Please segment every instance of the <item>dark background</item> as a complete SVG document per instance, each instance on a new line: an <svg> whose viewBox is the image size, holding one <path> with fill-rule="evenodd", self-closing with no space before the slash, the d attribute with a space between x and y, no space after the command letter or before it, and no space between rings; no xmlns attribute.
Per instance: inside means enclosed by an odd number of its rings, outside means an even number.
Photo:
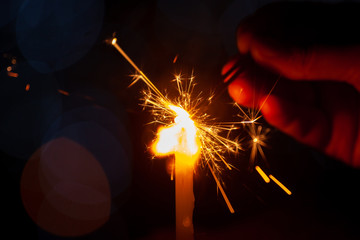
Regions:
<svg viewBox="0 0 360 240"><path fill-rule="evenodd" d="M140 82L130 88L132 68L106 41L116 35L119 44L161 90L168 89L170 93L174 87L170 82L174 73L181 72L189 76L193 70L198 84L197 89L203 91L204 95L216 88L221 80L220 71L227 59L236 53L235 31L239 21L270 1L131 1L99 0L59 1L37 0L31 1L17 0L13 1L2 1L0 5L0 104L1 208L1 238L58 239L172 239L174 235L174 185L167 172L166 159L153 159L147 148L154 136L157 126L146 124L152 120L150 113L140 106L141 90L146 87ZM294 193L289 197L273 183L266 184L248 165L249 152L245 151L227 159L239 170L223 171L222 178L229 198L236 212L230 214L209 171L199 167L194 178L195 207L194 222L196 239L360 239L358 231L360 208L359 186L360 176L359 172L298 143L272 128L268 142L269 147L265 150L268 166L260 160L259 164L283 182ZM89 151L103 168L110 188L111 209L105 224L87 234L80 236L66 237L51 233L38 226L24 209L21 185L37 180L30 178L23 180L22 176L29 160L45 144L61 137L72 140ZM210 112L221 120L234 120L238 111L231 107L231 99L225 94L211 107ZM76 171L87 172L86 164ZM178 56L177 62L173 63L174 56Z"/></svg>

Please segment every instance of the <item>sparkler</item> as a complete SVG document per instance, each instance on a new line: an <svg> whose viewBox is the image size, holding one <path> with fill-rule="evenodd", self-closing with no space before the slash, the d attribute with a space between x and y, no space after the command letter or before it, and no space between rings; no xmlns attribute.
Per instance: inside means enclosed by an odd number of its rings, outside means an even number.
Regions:
<svg viewBox="0 0 360 240"><path fill-rule="evenodd" d="M174 82L176 83L178 91L178 97L174 99L170 99L167 95L162 94L150 80L136 65L117 43L116 37L110 42L126 60L133 66L137 73L133 75L133 81L130 86L141 80L147 85L148 89L143 91L143 106L150 109L154 118L153 122L164 126L158 129L157 138L154 142L152 149L156 156L175 154L176 217L177 239L193 239L193 230L192 217L194 205L193 184L193 174L195 165L200 165L208 167L231 213L235 212L222 186L219 174L224 166L231 170L232 166L226 162L224 155L226 152L235 153L241 149L239 142L222 136L225 131L228 135L232 131L239 128L240 123L244 125L248 131L252 141L250 160L254 165L258 152L265 161L265 155L262 149L266 145L265 141L268 130L263 130L262 126L256 125L262 106L258 111L247 114L239 105L235 104L243 114L242 121L234 123L222 123L211 121L211 117L205 113L201 113L199 106L205 100L200 94L194 95L194 77L192 74L190 78L185 78L180 75L175 76ZM291 193L284 185L271 175L268 176L259 166L255 166L256 170L265 182L269 183L270 179L280 186L284 191L290 195ZM213 95L207 98L210 102L213 97ZM269 93L268 97L276 85L275 84ZM178 56L172 61L176 62Z"/></svg>
<svg viewBox="0 0 360 240"><path fill-rule="evenodd" d="M210 121L211 117L205 113L201 113L198 106L205 100L200 94L194 96L194 78L193 74L190 78L184 78L180 75L175 76L174 82L176 83L179 94L177 98L171 99L161 93L149 79L136 65L117 43L116 37L110 42L118 51L134 68L137 72L133 77L132 85L137 81L141 80L147 85L148 89L143 91L143 106L149 108L153 115L154 119L153 123L161 124L163 127L159 129L157 139L153 145L153 152L157 155L162 155L175 154L176 219L177 239L193 239L193 231L192 216L194 204L193 185L192 179L195 165L198 164L209 167L217 185L230 211L234 214L234 210L224 191L218 176L224 165L227 169L232 169L231 165L226 162L224 156L225 152L231 152L235 153L241 148L239 143L228 138L220 135L220 133L225 132L229 133L233 130L238 128L232 123L218 123Z"/></svg>

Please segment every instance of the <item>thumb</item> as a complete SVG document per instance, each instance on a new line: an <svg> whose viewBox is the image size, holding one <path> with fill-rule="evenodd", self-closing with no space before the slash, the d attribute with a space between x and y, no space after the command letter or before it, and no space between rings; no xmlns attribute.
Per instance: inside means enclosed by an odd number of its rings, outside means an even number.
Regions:
<svg viewBox="0 0 360 240"><path fill-rule="evenodd" d="M360 92L360 70L358 66L360 65L360 46L352 47L339 47L335 48L323 47L312 47L307 49L293 48L285 48L254 40L249 49L249 50L255 61L261 64L271 68L288 78L294 80L330 80L346 82L354 86Z"/></svg>

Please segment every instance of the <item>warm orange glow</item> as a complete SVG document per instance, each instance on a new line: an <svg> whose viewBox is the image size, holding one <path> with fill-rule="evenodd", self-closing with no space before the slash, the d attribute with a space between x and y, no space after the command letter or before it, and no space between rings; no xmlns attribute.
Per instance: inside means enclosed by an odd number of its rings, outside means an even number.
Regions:
<svg viewBox="0 0 360 240"><path fill-rule="evenodd" d="M282 183L273 176L271 175L268 176L272 179L270 180L272 180L281 188L289 195L293 194L292 193L289 189L285 187Z"/></svg>
<svg viewBox="0 0 360 240"><path fill-rule="evenodd" d="M113 38L112 43L112 45L115 45L117 41L117 38Z"/></svg>
<svg viewBox="0 0 360 240"><path fill-rule="evenodd" d="M58 92L61 94L66 95L64 96L69 96L69 92L59 89L58 88Z"/></svg>
<svg viewBox="0 0 360 240"><path fill-rule="evenodd" d="M153 146L153 150L156 155L165 155L175 153L181 153L191 157L188 158L183 158L189 165L193 166L197 158L193 155L199 155L200 145L199 141L197 137L197 130L194 121L190 117L189 113L182 108L178 106L173 105L169 105L168 108L172 110L176 115L175 119L173 124L168 127L159 128L157 140Z"/></svg>
<svg viewBox="0 0 360 240"><path fill-rule="evenodd" d="M19 76L19 74L17 73L11 72L11 71L7 73L9 77L15 77L15 78Z"/></svg>
<svg viewBox="0 0 360 240"><path fill-rule="evenodd" d="M255 167L255 168L259 174L264 180L267 184L268 182L269 184L270 180L269 178L262 169L258 166Z"/></svg>
<svg viewBox="0 0 360 240"><path fill-rule="evenodd" d="M176 63L177 59L178 59L178 55L176 55L173 60L173 63Z"/></svg>
<svg viewBox="0 0 360 240"><path fill-rule="evenodd" d="M29 91L30 87L30 84L27 84L25 88L26 91Z"/></svg>

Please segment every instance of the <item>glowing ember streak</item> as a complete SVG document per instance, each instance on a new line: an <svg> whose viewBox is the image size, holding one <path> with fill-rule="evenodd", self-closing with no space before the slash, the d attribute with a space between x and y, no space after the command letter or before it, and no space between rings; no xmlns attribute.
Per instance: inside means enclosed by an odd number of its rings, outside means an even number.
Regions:
<svg viewBox="0 0 360 240"><path fill-rule="evenodd" d="M283 185L280 181L276 179L273 175L269 175L270 179L272 180L281 188L289 195L293 194L292 193L288 188Z"/></svg>
<svg viewBox="0 0 360 240"><path fill-rule="evenodd" d="M26 91L29 91L30 89L30 84L27 84L25 88Z"/></svg>
<svg viewBox="0 0 360 240"><path fill-rule="evenodd" d="M258 166L255 167L255 168L259 174L264 180L267 184L268 182L269 184L270 180L269 178L262 169Z"/></svg>
<svg viewBox="0 0 360 240"><path fill-rule="evenodd" d="M20 75L17 73L11 72L7 72L7 73L9 77L14 77L16 78Z"/></svg>
<svg viewBox="0 0 360 240"><path fill-rule="evenodd" d="M178 59L178 55L176 55L173 60L173 63L176 63L177 59Z"/></svg>
<svg viewBox="0 0 360 240"><path fill-rule="evenodd" d="M221 192L228 207L230 212L233 213L235 212L232 206L223 189L221 184L220 183L213 170L211 166L209 164L208 166L215 180L220 191Z"/></svg>
<svg viewBox="0 0 360 240"><path fill-rule="evenodd" d="M59 89L58 88L58 92L63 95L68 96L69 96L69 92Z"/></svg>

